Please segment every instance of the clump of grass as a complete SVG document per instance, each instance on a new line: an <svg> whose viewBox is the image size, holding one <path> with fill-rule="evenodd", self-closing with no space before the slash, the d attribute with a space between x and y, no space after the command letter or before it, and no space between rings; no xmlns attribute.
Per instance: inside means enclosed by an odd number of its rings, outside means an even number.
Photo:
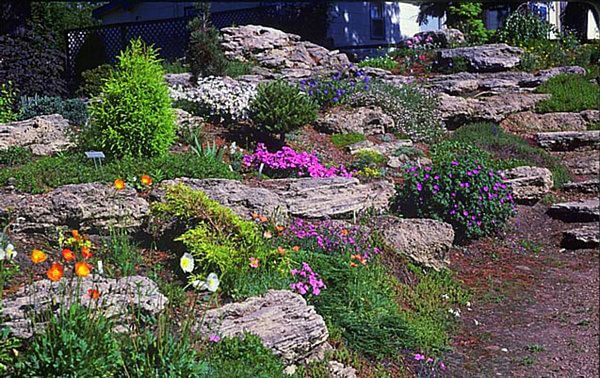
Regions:
<svg viewBox="0 0 600 378"><path fill-rule="evenodd" d="M600 102L600 86L591 82L586 76L564 74L555 76L537 88L537 92L551 94L552 97L537 104L536 110L543 113L552 112L576 112L588 109L597 109Z"/></svg>
<svg viewBox="0 0 600 378"><path fill-rule="evenodd" d="M491 154L497 169L508 169L520 166L535 166L548 168L552 173L555 187L560 187L565 183L571 180L570 174L567 169L559 160L540 148L528 144L527 141L516 135L505 132L502 128L495 124L491 123L475 123L463 126L453 133L450 139L461 142L474 145Z"/></svg>
<svg viewBox="0 0 600 378"><path fill-rule="evenodd" d="M336 147L341 148L360 142L366 140L365 134L355 133L348 133L346 134L333 134L331 137L332 142Z"/></svg>
<svg viewBox="0 0 600 378"><path fill-rule="evenodd" d="M104 250L103 257L112 271L110 273L114 276L118 275L122 277L132 275L135 273L136 265L140 264L142 261L141 255L137 247L129 237L127 230L120 228L111 228L109 232L109 239L104 245Z"/></svg>
<svg viewBox="0 0 600 378"><path fill-rule="evenodd" d="M594 122L587 125L587 130L590 131L599 131L600 129L600 122Z"/></svg>

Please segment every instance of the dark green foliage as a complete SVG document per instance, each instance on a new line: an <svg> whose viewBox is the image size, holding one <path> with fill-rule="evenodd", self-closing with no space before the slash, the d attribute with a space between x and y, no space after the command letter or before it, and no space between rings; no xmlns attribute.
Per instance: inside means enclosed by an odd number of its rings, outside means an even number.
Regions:
<svg viewBox="0 0 600 378"><path fill-rule="evenodd" d="M224 75L234 78L240 76L250 74L252 68L254 64L250 62L243 62L236 60L228 61L227 66L225 70Z"/></svg>
<svg viewBox="0 0 600 378"><path fill-rule="evenodd" d="M270 133L282 135L316 120L318 108L317 103L297 87L280 80L258 84L256 96L250 106L251 118L258 127Z"/></svg>
<svg viewBox="0 0 600 378"><path fill-rule="evenodd" d="M228 62L222 50L219 39L219 31L210 25L208 20L209 16L208 11L201 11L199 16L193 19L190 23L188 27L190 31L190 39L186 59L189 64L192 75L196 78L204 76L221 76L227 70Z"/></svg>
<svg viewBox="0 0 600 378"><path fill-rule="evenodd" d="M16 93L11 82L6 83L2 83L0 86L0 124L9 122L13 121L17 119L17 114L15 110L16 106Z"/></svg>
<svg viewBox="0 0 600 378"><path fill-rule="evenodd" d="M105 82L110 76L113 69L113 66L109 64L104 64L94 68L81 72L81 83L76 93L79 97L80 96L91 98L100 95L103 86Z"/></svg>
<svg viewBox="0 0 600 378"><path fill-rule="evenodd" d="M511 14L504 22L502 26L497 32L496 36L499 41L510 45L523 47L539 40L548 39L551 32L557 32L556 28L546 20L544 20L538 15L528 10L519 9Z"/></svg>
<svg viewBox="0 0 600 378"><path fill-rule="evenodd" d="M7 185L9 178L14 178L14 185L19 190L31 193L42 193L51 189L68 184L74 184L90 182L112 182L117 178L138 177L143 174L148 174L156 181L181 177L208 178L237 178L237 174L230 171L228 166L220 162L199 157L191 153L171 154L150 159L138 159L128 158L105 162L102 168L96 169L91 161L83 156L64 155L53 157L44 157L19 167L0 169L0 185Z"/></svg>
<svg viewBox="0 0 600 378"><path fill-rule="evenodd" d="M258 337L250 334L246 334L242 337L223 338L220 342L210 345L206 352L206 357L207 361L210 365L209 372L207 376L215 378L251 377L266 378L282 378L286 376L283 371L284 367L278 358L274 355L272 351L266 348Z"/></svg>
<svg viewBox="0 0 600 378"><path fill-rule="evenodd" d="M32 2L31 7L31 19L34 25L35 32L50 32L54 37L58 48L64 50L66 47L65 31L69 29L73 29L93 26L101 24L100 20L93 17L91 12L98 6L89 2L74 2L63 1L59 2Z"/></svg>
<svg viewBox="0 0 600 378"><path fill-rule="evenodd" d="M14 365L14 362L18 354L17 350L21 345L21 341L17 338L10 335L10 330L7 328L2 328L0 331L0 374L8 374L12 369Z"/></svg>
<svg viewBox="0 0 600 378"><path fill-rule="evenodd" d="M30 161L33 156L30 150L26 148L20 147L12 146L5 149L0 149L0 165L13 166L23 164Z"/></svg>
<svg viewBox="0 0 600 378"><path fill-rule="evenodd" d="M9 35L0 35L0 61L2 65L0 69L0 83L12 82L19 94L32 96L36 94L50 96L58 96L66 94L66 84L63 78L64 60L64 54L56 48L54 39L49 34L39 34L29 29L23 29Z"/></svg>
<svg viewBox="0 0 600 378"><path fill-rule="evenodd" d="M81 99L70 99L64 100L60 97L36 96L32 97L22 97L21 100L19 118L22 120L29 119L41 115L60 114L73 125L82 126L86 124L88 117L87 105Z"/></svg>
<svg viewBox="0 0 600 378"><path fill-rule="evenodd" d="M474 1L464 1L451 5L448 9L448 14L447 27L456 28L463 32L468 43L475 45L486 43L493 32L486 29L484 21L484 15L482 5L480 2Z"/></svg>
<svg viewBox="0 0 600 378"><path fill-rule="evenodd" d="M432 148L432 165L421 167L415 166L407 168L404 183L398 193L396 210L408 217L430 218L447 222L453 226L457 240L471 239L491 234L498 231L514 213L514 206L511 189L494 170L494 166L486 153L473 146L445 140Z"/></svg>
<svg viewBox="0 0 600 378"><path fill-rule="evenodd" d="M103 86L101 95L90 105L91 127L88 132L91 136L84 140L98 142L95 147L114 157L130 156L139 157L162 155L166 153L175 139L175 119L167 86L164 77L164 72L155 49L145 45L141 39L132 40L126 51L121 53L119 57L118 69L113 72Z"/></svg>
<svg viewBox="0 0 600 378"><path fill-rule="evenodd" d="M553 77L546 82L539 86L536 90L541 93L550 93L552 97L537 104L536 110L543 113L548 112L577 112L589 109L598 109L600 105L600 85L591 82L583 76L579 75L570 75L564 74Z"/></svg>
<svg viewBox="0 0 600 378"><path fill-rule="evenodd" d="M336 147L341 148L360 142L365 140L366 138L364 134L356 133L348 133L346 134L333 134L331 137L332 142Z"/></svg>
<svg viewBox="0 0 600 378"><path fill-rule="evenodd" d="M570 174L565 166L559 160L540 148L531 145L526 141L520 137L506 132L496 124L488 123L473 123L475 124L465 125L456 130L451 136L451 140L476 146L490 153L490 157L494 159L492 163L496 169L508 169L520 166L536 166L548 168L552 173L555 187L559 187L563 184L571 180Z"/></svg>
<svg viewBox="0 0 600 378"><path fill-rule="evenodd" d="M57 317L52 317L43 333L36 335L16 365L17 377L112 377L120 361L118 342L113 333L113 323L102 316L75 304L67 308L62 308Z"/></svg>

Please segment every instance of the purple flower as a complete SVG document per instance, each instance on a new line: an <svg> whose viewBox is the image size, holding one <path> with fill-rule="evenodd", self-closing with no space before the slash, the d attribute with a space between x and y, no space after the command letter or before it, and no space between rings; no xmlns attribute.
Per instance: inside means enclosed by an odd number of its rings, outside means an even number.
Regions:
<svg viewBox="0 0 600 378"><path fill-rule="evenodd" d="M425 360L425 356L421 354L416 354L415 353L414 358L416 361L420 361Z"/></svg>
<svg viewBox="0 0 600 378"><path fill-rule="evenodd" d="M459 162L457 161L452 161L451 164L453 166L458 166L459 164Z"/></svg>
<svg viewBox="0 0 600 378"><path fill-rule="evenodd" d="M209 337L209 342L214 343L218 343L221 339L220 335L212 334Z"/></svg>
<svg viewBox="0 0 600 378"><path fill-rule="evenodd" d="M420 191L422 190L422 184L418 182L416 185L416 187L417 191L421 192Z"/></svg>

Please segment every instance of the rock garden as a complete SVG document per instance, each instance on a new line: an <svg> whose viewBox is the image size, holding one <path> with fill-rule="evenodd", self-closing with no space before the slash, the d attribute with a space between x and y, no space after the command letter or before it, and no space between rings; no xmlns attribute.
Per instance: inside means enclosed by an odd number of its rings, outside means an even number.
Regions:
<svg viewBox="0 0 600 378"><path fill-rule="evenodd" d="M69 90L45 65L0 73L0 169L0 374L17 377L339 377L598 376L598 248L600 237L600 44L580 44L568 33L548 41L544 22L516 12L506 26L482 44L474 31L449 29L417 34L385 54L352 63L348 56L272 28L250 25L214 30L195 20L185 62L163 63L155 49L136 38L114 63L82 72L80 86ZM0 49L32 48L27 33L0 39ZM6 54L7 67L17 66L21 57ZM536 22L538 34L521 30Z"/></svg>

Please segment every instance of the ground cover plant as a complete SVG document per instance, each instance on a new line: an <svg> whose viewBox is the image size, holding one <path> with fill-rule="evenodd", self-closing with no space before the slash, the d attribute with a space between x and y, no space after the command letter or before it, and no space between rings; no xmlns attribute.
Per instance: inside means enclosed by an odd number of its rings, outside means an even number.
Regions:
<svg viewBox="0 0 600 378"><path fill-rule="evenodd" d="M358 67L364 68L365 67L370 67L384 69L388 70L392 70L398 67L398 62L390 56L385 55L383 56L367 58L358 63Z"/></svg>
<svg viewBox="0 0 600 378"><path fill-rule="evenodd" d="M541 93L550 93L552 97L537 104L536 110L543 113L550 112L577 112L589 109L597 109L600 102L600 86L596 83L591 83L586 77L579 75L559 75L549 79L535 90Z"/></svg>
<svg viewBox="0 0 600 378"><path fill-rule="evenodd" d="M331 138L332 142L336 147L341 148L366 140L365 134L355 133L347 133L345 134L332 134Z"/></svg>
<svg viewBox="0 0 600 378"><path fill-rule="evenodd" d="M463 143L474 145L490 153L493 160L493 166L497 169L508 169L524 165L533 166L538 166L547 168L552 172L554 184L557 188L571 180L570 174L565 166L559 160L540 148L532 146L525 140L518 136L505 131L498 125L491 123L473 123L475 124L465 125L456 130L449 139Z"/></svg>
<svg viewBox="0 0 600 378"><path fill-rule="evenodd" d="M86 104L81 99L68 99L64 100L60 97L36 96L30 97L25 96L21 97L19 117L22 120L29 119L37 116L55 114L60 114L73 125L82 126L86 125L88 118L88 112Z"/></svg>
<svg viewBox="0 0 600 378"><path fill-rule="evenodd" d="M345 69L337 71L329 76L319 76L306 80L300 80L300 88L310 96L323 108L344 104L352 95L368 89L370 80L369 76L362 70L357 70L352 66Z"/></svg>

